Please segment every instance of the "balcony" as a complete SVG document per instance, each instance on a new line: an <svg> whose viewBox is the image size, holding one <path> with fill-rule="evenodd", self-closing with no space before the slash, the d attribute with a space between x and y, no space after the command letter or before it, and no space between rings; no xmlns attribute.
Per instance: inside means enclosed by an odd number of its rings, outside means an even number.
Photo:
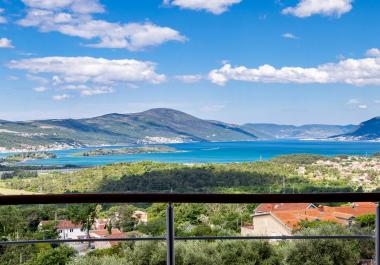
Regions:
<svg viewBox="0 0 380 265"><path fill-rule="evenodd" d="M166 203L166 236L160 237L122 237L102 238L60 239L32 240L0 241L0 245L6 246L13 245L20 245L44 243L52 243L56 244L78 242L126 241L166 241L166 251L167 253L166 264L171 265L175 264L175 241L206 241L211 242L219 240L227 241L232 240L267 240L272 241L295 240L327 240L331 239L350 240L374 240L376 248L374 257L362 264L373 264L380 265L380 218L380 209L378 205L376 208L376 228L374 234L334 235L280 235L224 236L193 236L187 237L175 235L174 222L174 213L175 209L174 204L187 203L203 204L201 203L225 204L268 203L305 203L360 202L380 202L380 193L318 193L296 194L236 194L190 193L89 193L87 194L60 194L38 195L20 195L0 196L0 205L52 204L56 204L119 203Z"/></svg>

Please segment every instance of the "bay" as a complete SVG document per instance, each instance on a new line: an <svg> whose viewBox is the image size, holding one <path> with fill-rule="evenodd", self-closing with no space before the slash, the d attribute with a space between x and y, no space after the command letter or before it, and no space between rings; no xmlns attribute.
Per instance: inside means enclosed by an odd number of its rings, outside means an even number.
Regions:
<svg viewBox="0 0 380 265"><path fill-rule="evenodd" d="M343 142L321 141L264 141L242 142L209 142L195 143L173 144L165 144L172 147L184 152L164 153L136 154L127 154L86 157L74 156L73 154L81 151L95 149L95 147L91 148L87 148L53 151L58 158L41 160L27 161L21 164L38 165L62 165L91 166L102 165L119 162L153 161L183 163L216 163L239 162L247 162L261 160L266 160L280 155L293 154L316 154L328 156L340 155L344 154L349 155L370 155L376 152L380 152L380 142ZM103 148L118 148L114 146L112 147L100 147Z"/></svg>

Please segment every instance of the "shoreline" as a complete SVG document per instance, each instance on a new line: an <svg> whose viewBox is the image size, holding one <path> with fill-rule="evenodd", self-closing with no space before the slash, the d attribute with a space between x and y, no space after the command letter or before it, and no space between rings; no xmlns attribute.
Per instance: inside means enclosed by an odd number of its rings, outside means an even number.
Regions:
<svg viewBox="0 0 380 265"><path fill-rule="evenodd" d="M28 148L21 149L19 148L14 148L8 149L4 147L0 147L0 154L12 154L34 152L53 152L69 150L76 150L98 148L110 148L121 147L119 148L127 147L150 146L155 146L179 144L186 144L203 143L200 141L196 142L192 141L193 142L187 142L179 143L175 142L161 143L143 144L139 143L129 144L120 144L110 145L106 144L100 145L91 145L71 146L65 145L52 147ZM298 142L318 142L351 143L360 143L358 142L367 143L380 143L380 139L372 140L346 139L326 139L309 138L305 139L260 139L249 141L210 141L205 143L225 143L248 142L286 142L291 141Z"/></svg>

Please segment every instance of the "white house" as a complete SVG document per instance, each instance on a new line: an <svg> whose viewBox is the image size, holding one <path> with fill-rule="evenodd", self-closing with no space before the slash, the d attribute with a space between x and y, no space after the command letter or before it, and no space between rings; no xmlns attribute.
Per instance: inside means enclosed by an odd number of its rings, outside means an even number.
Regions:
<svg viewBox="0 0 380 265"><path fill-rule="evenodd" d="M68 220L60 220L56 221L42 221L39 226L41 230L42 226L43 225L44 225L52 223L56 223L55 227L57 230L59 234L59 238L62 239L78 239L85 238L86 236L86 231L82 231L82 226L79 224L75 224L72 222Z"/></svg>

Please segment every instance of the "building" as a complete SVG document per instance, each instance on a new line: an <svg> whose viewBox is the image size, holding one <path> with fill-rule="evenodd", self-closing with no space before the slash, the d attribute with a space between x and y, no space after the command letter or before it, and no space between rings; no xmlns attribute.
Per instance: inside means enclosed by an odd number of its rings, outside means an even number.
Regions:
<svg viewBox="0 0 380 265"><path fill-rule="evenodd" d="M301 210L316 208L315 204L309 203L263 203L258 206L254 211L255 214L272 212L279 211Z"/></svg>
<svg viewBox="0 0 380 265"><path fill-rule="evenodd" d="M114 229L108 230L105 229L101 230L91 230L90 233L90 237L93 238L106 238L104 239L110 238L108 239L115 238L123 238L128 236L128 234L124 232L122 232L118 229ZM110 240L112 241L95 241L93 244L94 248L97 249L109 248L115 245L119 244L119 241L114 241Z"/></svg>
<svg viewBox="0 0 380 265"><path fill-rule="evenodd" d="M133 212L132 217L134 219L137 221L137 224L147 224L148 220L148 214L146 212L138 210L137 210Z"/></svg>
<svg viewBox="0 0 380 265"><path fill-rule="evenodd" d="M82 231L82 227L80 224L76 224L68 220L60 220L56 221L41 221L39 225L40 229L42 229L42 226L47 224L56 223L55 226L56 229L59 234L59 238L62 239L78 239L85 238L86 236L86 231Z"/></svg>
<svg viewBox="0 0 380 265"><path fill-rule="evenodd" d="M244 236L291 236L298 227L301 221L328 221L345 225L351 225L353 221L356 217L368 214L374 214L376 210L376 205L373 203L352 203L351 205L334 207L326 206L322 206L317 208L313 205L309 204L297 205L284 203L276 205L260 205L256 208L252 217L252 224L241 226L241 234Z"/></svg>

